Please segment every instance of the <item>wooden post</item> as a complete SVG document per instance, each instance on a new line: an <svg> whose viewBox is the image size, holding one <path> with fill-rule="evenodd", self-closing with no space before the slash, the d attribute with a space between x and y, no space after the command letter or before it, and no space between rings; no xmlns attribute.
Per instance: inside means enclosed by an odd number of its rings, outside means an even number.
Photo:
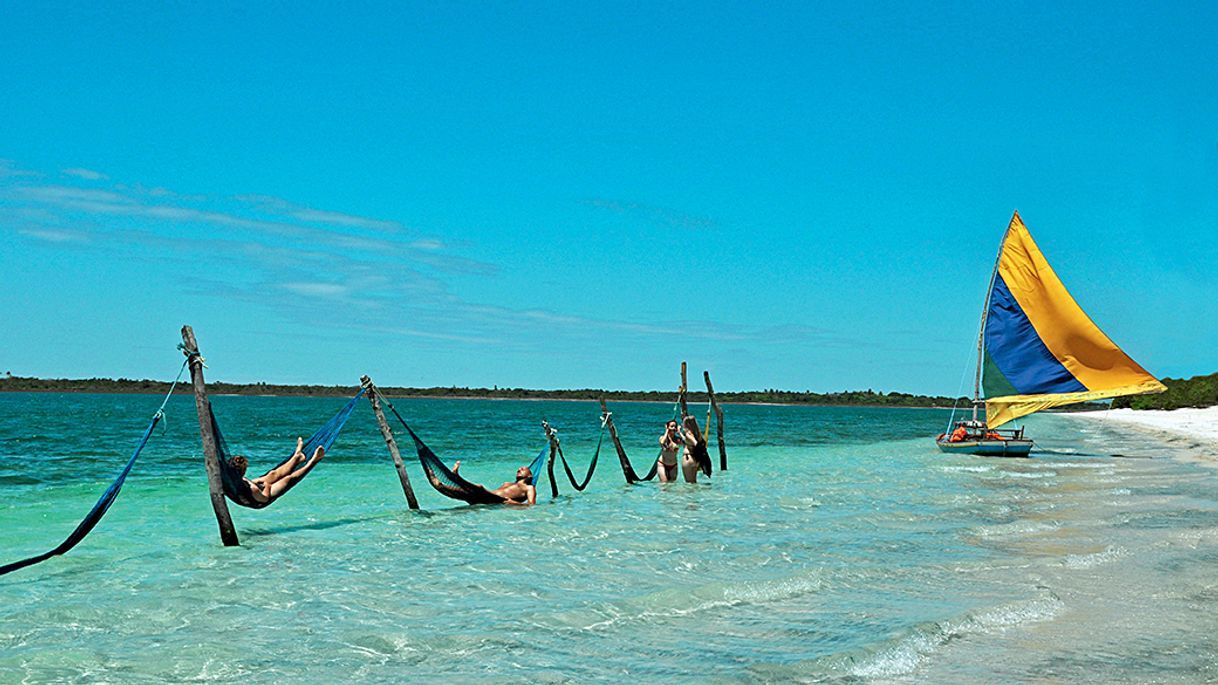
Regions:
<svg viewBox="0 0 1218 685"><path fill-rule="evenodd" d="M688 391L687 380L687 365L685 361L681 362L681 385L679 391L679 402L681 414L681 423L683 426L687 417L692 418L696 430L697 428L696 418L689 414L687 403L687 395ZM697 433L699 438L701 438L700 429Z"/></svg>
<svg viewBox="0 0 1218 685"><path fill-rule="evenodd" d="M547 421L543 420L542 425L548 440L550 447L550 452L547 465L547 473L549 481L551 485L552 497L556 498L559 494L557 482L554 476L554 469L558 446L558 441L554 431Z"/></svg>
<svg viewBox="0 0 1218 685"><path fill-rule="evenodd" d="M716 420L716 431L718 447L720 459L720 470L723 471L727 470L727 455L724 441L723 410L717 403L715 398L713 386L708 371L704 371L704 377L708 393L710 405L714 413Z"/></svg>
<svg viewBox="0 0 1218 685"><path fill-rule="evenodd" d="M625 465L629 465L628 457L621 443L613 421L611 413L608 410L605 400L601 398L600 403L606 427L616 451L620 461Z"/></svg>
<svg viewBox="0 0 1218 685"><path fill-rule="evenodd" d="M682 422L688 414L687 399L687 364L683 360L680 367L681 385L680 385L678 398L681 414Z"/></svg>
<svg viewBox="0 0 1218 685"><path fill-rule="evenodd" d="M183 343L183 351L189 360L190 369L199 423L211 501L218 525L222 542L226 546L236 546L240 544L226 502L222 484L216 439L212 427L210 405L207 395L203 371L203 360L199 353L196 339L191 326L183 326L181 332Z"/></svg>
<svg viewBox="0 0 1218 685"><path fill-rule="evenodd" d="M363 375L361 379L361 385L365 389L381 432L389 451L410 509L416 510L420 508L414 493L394 436L381 407L379 399L379 392L368 375Z"/></svg>

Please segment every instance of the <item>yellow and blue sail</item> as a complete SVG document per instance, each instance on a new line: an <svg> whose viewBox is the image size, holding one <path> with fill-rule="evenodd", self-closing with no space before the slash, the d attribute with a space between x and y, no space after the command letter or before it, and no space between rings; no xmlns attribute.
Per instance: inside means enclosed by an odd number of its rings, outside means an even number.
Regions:
<svg viewBox="0 0 1218 685"><path fill-rule="evenodd" d="M986 404L987 423L992 429L1019 417L1055 406L1127 395L1161 392L1167 388L1123 352L1083 312L1048 263L1016 212L1005 235L989 297L983 336L982 383Z"/></svg>

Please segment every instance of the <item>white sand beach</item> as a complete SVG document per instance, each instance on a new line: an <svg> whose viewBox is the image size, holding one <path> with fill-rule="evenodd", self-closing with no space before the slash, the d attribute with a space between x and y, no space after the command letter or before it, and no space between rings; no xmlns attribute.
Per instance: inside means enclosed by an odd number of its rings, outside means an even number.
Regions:
<svg viewBox="0 0 1218 685"><path fill-rule="evenodd" d="M1218 406L1205 408L1185 408L1173 410L1145 410L1119 409L1103 411L1070 413L1069 416L1121 424L1131 427L1173 437L1187 437L1197 441L1211 443L1218 447Z"/></svg>

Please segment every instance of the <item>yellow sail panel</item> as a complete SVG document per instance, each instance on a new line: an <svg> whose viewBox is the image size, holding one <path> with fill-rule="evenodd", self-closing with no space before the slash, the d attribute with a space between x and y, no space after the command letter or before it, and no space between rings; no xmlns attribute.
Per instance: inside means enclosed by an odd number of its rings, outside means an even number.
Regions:
<svg viewBox="0 0 1218 685"><path fill-rule="evenodd" d="M1011 221L1000 255L998 276L1047 350L1081 386L1073 389L1100 392L1129 388L1157 386L1158 390L1139 390L1134 392L1155 392L1164 389L1155 378L1129 357L1098 328L1078 305L1050 266L1016 211ZM1001 369L1011 377L1015 377L1020 369ZM1062 404L1081 400L1065 400ZM1126 393L1103 395L1111 397Z"/></svg>
<svg viewBox="0 0 1218 685"><path fill-rule="evenodd" d="M1167 388L1157 380L1151 379L1139 385L1104 390L1051 394L1029 395L1016 395L986 399L986 425L991 428L996 428L1015 419L1050 408L1083 402L1100 400L1130 395L1161 393Z"/></svg>

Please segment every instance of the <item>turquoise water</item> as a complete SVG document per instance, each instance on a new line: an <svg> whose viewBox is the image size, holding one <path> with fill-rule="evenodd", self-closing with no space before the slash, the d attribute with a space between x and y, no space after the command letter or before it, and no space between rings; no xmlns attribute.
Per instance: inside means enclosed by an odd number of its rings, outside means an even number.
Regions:
<svg viewBox="0 0 1218 685"><path fill-rule="evenodd" d="M551 500L546 483L534 508L468 507L438 496L407 461L425 513L409 513L370 411L359 409L325 463L285 498L261 512L232 508L243 547L220 547L209 505L192 402L174 397L165 433L155 436L105 521L72 553L0 579L0 682L485 682L576 682L1051 683L1107 682L1190 683L1218 681L1218 472L1190 458L1204 447L1162 443L1072 417L1036 417L1028 425L1044 450L1028 461L941 456L927 437L943 428L947 414L934 410L727 406L731 469L704 485L626 486L608 449L588 491ZM49 549L67 534L124 462L160 399L149 396L35 395L0 395L0 548L5 562ZM443 459L462 459L464 475L496 486L541 448L543 416L559 427L580 476L597 439L599 409L592 403L404 400L397 405ZM216 397L215 408L232 446L267 465L341 406L342 399ZM646 469L670 406L622 403L612 409L636 468Z"/></svg>

